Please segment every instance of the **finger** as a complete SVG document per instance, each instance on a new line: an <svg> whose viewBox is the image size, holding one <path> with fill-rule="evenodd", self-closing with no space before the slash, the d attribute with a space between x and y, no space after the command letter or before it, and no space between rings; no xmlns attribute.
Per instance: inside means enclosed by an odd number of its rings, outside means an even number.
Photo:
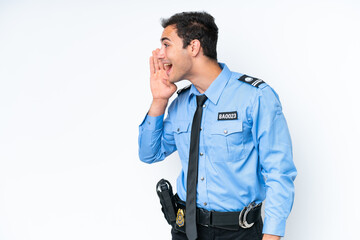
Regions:
<svg viewBox="0 0 360 240"><path fill-rule="evenodd" d="M153 51L153 55L154 61L155 71L160 70L159 64L158 61L157 55L155 51Z"/></svg>
<svg viewBox="0 0 360 240"><path fill-rule="evenodd" d="M158 63L160 67L161 70L165 70L164 63L160 60L158 58Z"/></svg>
<svg viewBox="0 0 360 240"><path fill-rule="evenodd" d="M154 50L157 57L158 57L158 55L160 51L160 49L158 48Z"/></svg>
<svg viewBox="0 0 360 240"><path fill-rule="evenodd" d="M149 58L150 69L150 73L151 75L155 74L154 60L152 56Z"/></svg>
<svg viewBox="0 0 360 240"><path fill-rule="evenodd" d="M160 70L165 70L164 64L163 63L161 59L159 58L160 50L158 47L155 51L156 56L158 60L158 65L159 63Z"/></svg>

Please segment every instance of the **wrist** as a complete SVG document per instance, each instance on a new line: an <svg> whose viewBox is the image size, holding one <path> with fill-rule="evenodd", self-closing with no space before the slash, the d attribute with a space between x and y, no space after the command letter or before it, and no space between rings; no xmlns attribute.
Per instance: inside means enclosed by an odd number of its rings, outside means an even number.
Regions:
<svg viewBox="0 0 360 240"><path fill-rule="evenodd" d="M153 98L152 104L155 104L161 106L159 105L164 106L164 104L166 108L169 99L161 98Z"/></svg>
<svg viewBox="0 0 360 240"><path fill-rule="evenodd" d="M268 234L264 234L262 240L279 240L282 238L280 236L272 235Z"/></svg>
<svg viewBox="0 0 360 240"><path fill-rule="evenodd" d="M166 108L168 103L168 99L166 99L154 98L151 105L150 109L148 113L148 115L154 117L159 116L164 114Z"/></svg>

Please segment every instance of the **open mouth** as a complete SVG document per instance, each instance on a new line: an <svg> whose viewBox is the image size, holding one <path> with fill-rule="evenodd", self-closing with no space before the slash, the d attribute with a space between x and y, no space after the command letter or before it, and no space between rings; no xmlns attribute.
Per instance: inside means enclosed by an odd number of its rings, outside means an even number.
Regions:
<svg viewBox="0 0 360 240"><path fill-rule="evenodd" d="M166 63L168 64L164 64L165 70L168 76L169 76L172 69L172 64Z"/></svg>

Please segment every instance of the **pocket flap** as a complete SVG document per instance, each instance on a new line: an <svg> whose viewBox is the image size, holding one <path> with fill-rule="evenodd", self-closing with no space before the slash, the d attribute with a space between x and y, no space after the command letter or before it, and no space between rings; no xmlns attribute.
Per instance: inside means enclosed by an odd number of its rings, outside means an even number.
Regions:
<svg viewBox="0 0 360 240"><path fill-rule="evenodd" d="M176 133L180 133L187 132L189 128L190 122L178 122L180 123L176 123L174 126L173 131Z"/></svg>
<svg viewBox="0 0 360 240"><path fill-rule="evenodd" d="M243 131L242 121L231 121L227 122L218 122L218 123L213 125L211 129L209 130L210 134L224 135L225 136L232 134L232 133L241 132Z"/></svg>

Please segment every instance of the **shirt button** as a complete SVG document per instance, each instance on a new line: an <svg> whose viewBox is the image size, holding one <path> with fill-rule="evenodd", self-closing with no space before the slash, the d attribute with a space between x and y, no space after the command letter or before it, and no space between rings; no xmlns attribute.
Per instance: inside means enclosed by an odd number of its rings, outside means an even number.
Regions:
<svg viewBox="0 0 360 240"><path fill-rule="evenodd" d="M205 155L201 152L200 155L201 156Z"/></svg>
<svg viewBox="0 0 360 240"><path fill-rule="evenodd" d="M201 181L204 181L204 177L201 177Z"/></svg>
<svg viewBox="0 0 360 240"><path fill-rule="evenodd" d="M207 206L207 204L208 203L204 202L204 206Z"/></svg>
<svg viewBox="0 0 360 240"><path fill-rule="evenodd" d="M181 129L177 128L177 132L181 131L179 130Z"/></svg>
<svg viewBox="0 0 360 240"><path fill-rule="evenodd" d="M226 130L224 130L224 133L227 134L229 132Z"/></svg>
<svg viewBox="0 0 360 240"><path fill-rule="evenodd" d="M203 108L207 107L206 106L206 104L203 104Z"/></svg>

